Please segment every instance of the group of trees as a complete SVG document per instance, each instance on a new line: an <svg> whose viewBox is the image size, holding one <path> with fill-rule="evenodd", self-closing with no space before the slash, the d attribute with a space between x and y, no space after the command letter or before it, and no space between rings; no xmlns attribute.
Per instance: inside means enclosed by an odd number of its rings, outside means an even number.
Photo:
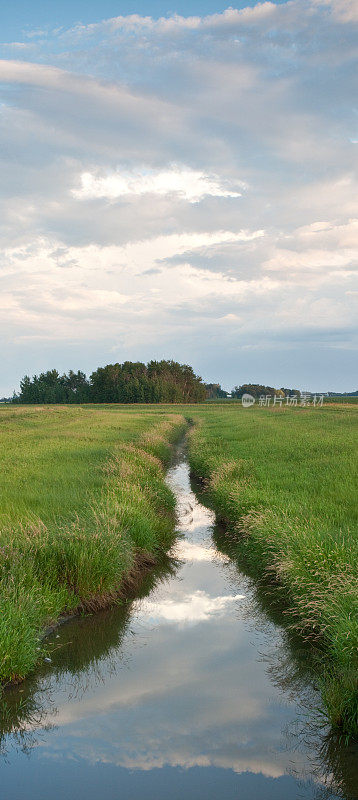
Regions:
<svg viewBox="0 0 358 800"><path fill-rule="evenodd" d="M194 372L191 366L170 360L151 361L147 364L140 362L128 362L112 364L99 368L90 375L89 379L81 371L60 375L56 368L32 377L25 376L20 383L20 393L13 398L13 402L26 404L71 403L179 403L199 402L208 399L224 399L231 394L215 383L205 384ZM231 397L240 399L245 392L257 398L261 395L275 396L300 395L299 390L282 387L278 389L268 386L256 384L244 384L233 388Z"/></svg>
<svg viewBox="0 0 358 800"><path fill-rule="evenodd" d="M244 385L237 386L232 390L231 397L240 398L247 393L258 399L261 395L274 397L274 395L279 396L293 395L300 396L300 391L297 389L291 389L282 387L278 389L268 386L256 384L242 384Z"/></svg>
<svg viewBox="0 0 358 800"><path fill-rule="evenodd" d="M25 376L20 383L20 393L14 397L14 402L30 404L55 403L176 403L197 402L206 398L206 390L201 378L196 375L191 366L172 361L150 361L147 365L141 362L130 362L118 363L99 368L91 374L89 379L80 371L61 375L54 369L33 377Z"/></svg>
<svg viewBox="0 0 358 800"><path fill-rule="evenodd" d="M196 376L191 366L173 361L151 361L146 365L141 362L125 362L121 364L109 365L103 368L98 368L90 377L91 398L93 402L142 403L168 403L197 402L206 398L205 387L200 377Z"/></svg>
<svg viewBox="0 0 358 800"><path fill-rule="evenodd" d="M31 379L29 376L25 376L20 383L20 394L13 397L13 402L30 404L67 403L82 403L90 401L90 386L84 373L79 371L75 374L72 370L66 375L60 375L56 369L53 369L35 376Z"/></svg>

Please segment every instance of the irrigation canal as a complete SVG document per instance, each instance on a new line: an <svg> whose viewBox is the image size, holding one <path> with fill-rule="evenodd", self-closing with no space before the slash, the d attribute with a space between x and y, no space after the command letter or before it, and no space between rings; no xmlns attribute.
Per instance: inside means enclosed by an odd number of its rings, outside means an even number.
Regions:
<svg viewBox="0 0 358 800"><path fill-rule="evenodd" d="M218 800L328 800L358 797L357 748L346 747L322 728L317 691L308 677L307 657L272 609L264 603L258 591L219 544L223 538L212 511L205 507L192 487L184 447L180 446L167 478L177 498L179 536L171 553L146 579L140 596L128 604L64 624L51 638L52 660L21 686L8 692L2 720L0 779L0 800Z"/></svg>

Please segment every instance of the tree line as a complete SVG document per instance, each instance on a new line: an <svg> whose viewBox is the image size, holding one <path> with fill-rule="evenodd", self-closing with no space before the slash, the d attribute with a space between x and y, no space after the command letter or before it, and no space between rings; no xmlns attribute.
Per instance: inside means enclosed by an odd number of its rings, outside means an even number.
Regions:
<svg viewBox="0 0 358 800"><path fill-rule="evenodd" d="M112 364L99 368L92 373L88 379L83 371L75 372L71 370L66 374L60 375L56 368L31 377L27 375L20 381L20 392L14 395L13 402L26 404L109 403L190 403L206 400L206 389L200 377L195 374L191 366L170 360L151 361L147 364L140 362L128 362Z"/></svg>
<svg viewBox="0 0 358 800"><path fill-rule="evenodd" d="M20 392L12 397L12 402L24 404L115 403L185 403L198 402L208 399L224 399L229 397L239 399L247 392L257 398L261 395L300 395L299 390L281 387L280 389L258 384L244 384L233 388L231 392L227 392L217 383L203 383L201 378L195 374L191 366L170 360L152 361L147 364L127 361L121 364L117 363L98 368L87 378L84 372L71 370L66 374L60 375L56 368L31 377L27 375L20 381Z"/></svg>
<svg viewBox="0 0 358 800"><path fill-rule="evenodd" d="M261 395L275 397L273 396L283 397L295 395L299 397L301 391L297 389L281 387L282 388L276 388L264 385L256 384L243 384L239 386L235 386L230 392L223 390L220 384L212 383L210 384L205 384L207 393L207 399L212 400L227 398L241 399L244 394L249 394L258 399Z"/></svg>
<svg viewBox="0 0 358 800"><path fill-rule="evenodd" d="M300 396L300 390L296 389L283 387L279 388L256 384L245 384L234 387L230 396L237 398L241 398L245 394L251 394L253 397L258 398L263 395L266 396L279 396L284 397L288 395L292 396L293 395Z"/></svg>

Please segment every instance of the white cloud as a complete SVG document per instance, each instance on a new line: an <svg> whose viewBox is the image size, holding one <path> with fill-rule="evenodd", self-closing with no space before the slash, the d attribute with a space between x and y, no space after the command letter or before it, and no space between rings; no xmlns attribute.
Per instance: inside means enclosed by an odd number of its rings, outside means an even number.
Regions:
<svg viewBox="0 0 358 800"><path fill-rule="evenodd" d="M338 254L341 248L355 248L352 253L352 257L358 256L358 219L348 219L346 223L340 224L335 221L318 221L302 227L296 231L297 237L306 242L319 247L323 244L331 246L333 249L337 248Z"/></svg>
<svg viewBox="0 0 358 800"><path fill-rule="evenodd" d="M219 616L226 613L227 609L238 601L244 599L245 596L240 594L214 597L210 597L205 591L199 590L194 592L176 600L171 598L159 602L148 600L141 601L138 613L144 617L149 618L156 623L173 623L181 625L188 624L194 624L208 620L213 616Z"/></svg>
<svg viewBox="0 0 358 800"><path fill-rule="evenodd" d="M358 22L358 5L357 0L313 0L314 3L319 6L328 6L331 8L334 18L343 23Z"/></svg>
<svg viewBox="0 0 358 800"><path fill-rule="evenodd" d="M180 538L176 543L172 554L174 557L184 561L193 562L210 562L214 560L218 560L225 561L229 559L226 556L222 554L213 547L200 545L187 539L182 540ZM188 527L188 523L183 522L182 528ZM190 525L190 530L192 530L194 526Z"/></svg>
<svg viewBox="0 0 358 800"><path fill-rule="evenodd" d="M233 28L249 23L256 23L266 20L277 12L277 7L275 3L266 1L251 7L244 8L239 10L231 7L219 13L210 14L204 17L196 16L185 17L178 14L174 14L168 17L161 17L157 19L150 16L144 17L138 14L113 17L103 22L86 25L76 25L70 32L80 38L87 34L92 35L100 30L123 31L130 33L154 32L164 34L192 31L228 31Z"/></svg>
<svg viewBox="0 0 358 800"><path fill-rule="evenodd" d="M275 272L283 270L294 271L300 273L307 270L317 270L321 272L323 268L327 273L333 268L348 267L358 260L358 250L344 249L337 251L314 249L309 249L299 252L279 248L271 259L263 263L263 269Z"/></svg>
<svg viewBox="0 0 358 800"><path fill-rule="evenodd" d="M120 171L104 176L97 175L90 172L83 173L80 178L81 185L79 189L74 189L72 193L75 198L83 200L97 198L112 200L125 196L149 194L166 195L175 194L191 203L196 202L209 195L219 197L240 197L241 193L224 187L219 177L206 175L200 171L178 166L175 166L165 171L137 170L131 173Z"/></svg>

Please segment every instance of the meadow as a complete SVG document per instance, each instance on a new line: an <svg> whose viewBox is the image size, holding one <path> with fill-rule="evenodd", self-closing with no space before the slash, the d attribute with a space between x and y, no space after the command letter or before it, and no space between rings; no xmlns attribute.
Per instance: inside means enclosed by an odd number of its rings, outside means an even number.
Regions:
<svg viewBox="0 0 358 800"><path fill-rule="evenodd" d="M193 472L204 481L208 497L222 519L227 523L239 563L249 566L256 579L277 588L287 613L287 621L315 645L316 674L330 723L349 734L358 733L358 543L357 474L358 408L351 405L327 405L322 408L241 408L239 404L210 406L204 413L194 411L193 416L197 424L192 431L190 445L190 461Z"/></svg>
<svg viewBox="0 0 358 800"><path fill-rule="evenodd" d="M317 678L330 723L349 735L358 731L358 551L356 487L357 470L358 408L355 404L327 404L322 407L242 408L240 401L186 405L8 406L0 409L1 496L0 525L0 682L18 681L28 674L45 655L44 630L61 616L96 609L116 601L172 541L174 526L174 499L164 480L173 442L189 429L189 458L193 474L202 479L207 499L226 524L234 558L258 581L276 591L290 625L312 643Z"/></svg>
<svg viewBox="0 0 358 800"><path fill-rule="evenodd" d="M170 444L183 431L184 419L180 414L168 414L157 407L138 410L121 407L32 406L3 408L0 412L1 504L0 521L0 678L2 682L19 681L31 671L44 654L42 639L44 628L57 620L60 615L96 609L114 601L127 584L136 580L146 566L153 564L159 551L167 548L173 536L174 524L174 498L164 482L164 467L170 455Z"/></svg>

